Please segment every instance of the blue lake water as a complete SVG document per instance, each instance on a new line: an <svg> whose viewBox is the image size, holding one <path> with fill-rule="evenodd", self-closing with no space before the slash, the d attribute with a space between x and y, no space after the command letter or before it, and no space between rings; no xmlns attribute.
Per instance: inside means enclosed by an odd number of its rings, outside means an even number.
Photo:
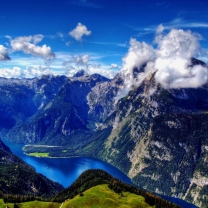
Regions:
<svg viewBox="0 0 208 208"><path fill-rule="evenodd" d="M65 188L69 186L78 178L80 174L86 170L91 169L101 169L107 172L113 176L129 184L132 184L131 180L123 173L119 170L113 166L107 163L97 159L93 158L80 157L70 158L46 158L30 157L23 153L22 149L23 145L21 144L11 143L4 140L3 142L10 148L13 153L35 168L37 172L42 174L54 181L58 182L64 186ZM197 208L197 206L188 203L182 200L175 198L162 196L164 198L177 204L184 208Z"/></svg>

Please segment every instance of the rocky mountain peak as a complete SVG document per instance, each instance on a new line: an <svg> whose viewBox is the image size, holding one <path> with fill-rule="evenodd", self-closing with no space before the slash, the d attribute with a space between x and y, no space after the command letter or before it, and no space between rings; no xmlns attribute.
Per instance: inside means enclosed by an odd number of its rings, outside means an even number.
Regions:
<svg viewBox="0 0 208 208"><path fill-rule="evenodd" d="M79 71L72 76L75 77L79 77L83 76L87 74L85 71L85 69L84 71L83 69Z"/></svg>

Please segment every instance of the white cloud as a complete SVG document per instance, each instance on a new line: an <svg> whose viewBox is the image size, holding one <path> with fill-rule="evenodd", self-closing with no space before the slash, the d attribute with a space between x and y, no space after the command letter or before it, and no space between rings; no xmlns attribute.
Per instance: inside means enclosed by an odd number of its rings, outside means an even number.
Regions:
<svg viewBox="0 0 208 208"><path fill-rule="evenodd" d="M110 69L109 70L109 66L102 65L98 64L99 65L94 64L93 65L89 65L88 69L88 73L91 74L92 74L96 73L101 75L110 79L114 78L115 76L118 72Z"/></svg>
<svg viewBox="0 0 208 208"><path fill-rule="evenodd" d="M28 67L25 69L24 70L19 67L8 68L4 68L0 69L0 77L11 78L16 78L20 79L25 78L32 78L37 77L48 74L53 74L55 75L54 71L53 73L49 68L40 67L41 66L37 67Z"/></svg>
<svg viewBox="0 0 208 208"><path fill-rule="evenodd" d="M89 36L91 33L92 32L88 30L86 26L81 24L82 23L78 23L77 27L70 32L69 31L69 35L73 37L75 40L80 41L82 40L82 38L84 35Z"/></svg>
<svg viewBox="0 0 208 208"><path fill-rule="evenodd" d="M89 60L89 55L87 54L83 54L85 55L80 55L74 58L76 59L73 61L75 61L77 65L82 65L80 66L88 64Z"/></svg>
<svg viewBox="0 0 208 208"><path fill-rule="evenodd" d="M64 34L60 32L57 33L57 34L60 38L64 38Z"/></svg>
<svg viewBox="0 0 208 208"><path fill-rule="evenodd" d="M139 85L141 80L140 80L138 76L135 80L134 68L138 68L142 67L145 63L149 62L154 59L155 53L154 48L144 42L139 42L135 39L131 38L133 39L130 39L130 47L127 54L126 55L123 59L123 65L121 71L123 77L125 77L124 86L123 92L121 92L122 95L120 96L125 96L127 92L131 89L132 85Z"/></svg>
<svg viewBox="0 0 208 208"><path fill-rule="evenodd" d="M30 77L35 77L47 73L62 75L73 76L77 72L83 69L89 74L98 73L104 76L109 78L113 78L118 72L119 68L112 68L110 63L106 63L102 60L106 58L106 54L102 54L92 53L89 52L85 54L81 54L66 52L55 52L57 58L51 61L50 63L50 59L42 59L41 57L35 56L17 54L17 53L12 54L12 60L4 63L4 65L0 70L0 75L4 77L14 77L19 78ZM23 71L23 74L19 73L22 71L16 72L18 71L13 69L15 68ZM47 63L49 60L49 64Z"/></svg>
<svg viewBox="0 0 208 208"><path fill-rule="evenodd" d="M192 66L191 62L191 58L196 57L201 54L201 50L199 42L201 40L201 36L190 31L186 31L179 29L172 29L168 34L164 35L162 34L164 26L160 25L157 31L157 35L155 39L155 43L157 44L157 49L153 49L153 47L144 43L139 42L134 39L130 39L130 47L128 52L123 59L123 66L121 72L125 79L125 84L123 89L118 96L119 98L125 96L134 85L138 86L146 78L155 71L155 81L165 88L195 88L199 87L208 82L208 67L203 66L199 65ZM134 69L136 68L140 70L135 76ZM144 63L147 66L143 67Z"/></svg>
<svg viewBox="0 0 208 208"><path fill-rule="evenodd" d="M89 42L93 44L104 45L111 45L120 47L127 48L128 46L128 44L127 43L123 43L109 42Z"/></svg>
<svg viewBox="0 0 208 208"><path fill-rule="evenodd" d="M164 26L166 29L181 28L208 28L208 23L200 22L190 22L183 20L185 19L179 18L177 18L175 19L170 22L164 24Z"/></svg>
<svg viewBox="0 0 208 208"><path fill-rule="evenodd" d="M14 67L11 69L6 69L8 68L4 69L0 69L0 77L11 78L23 78L23 76L22 69L18 67Z"/></svg>
<svg viewBox="0 0 208 208"><path fill-rule="evenodd" d="M55 55L52 51L50 47L44 44L43 46L38 46L37 44L42 41L43 37L43 35L35 35L33 36L24 36L18 37L14 39L10 39L10 43L13 51L22 51L26 54L30 54L34 56L39 56L48 59L52 59L56 56Z"/></svg>
<svg viewBox="0 0 208 208"><path fill-rule="evenodd" d="M71 67L76 68L78 69L76 70L80 70L82 69L86 70L88 66L89 59L89 55L87 54L83 54L85 55L71 55L67 57L64 58L68 60L65 60L63 63L64 68L66 68L68 70L69 67L71 70Z"/></svg>
<svg viewBox="0 0 208 208"><path fill-rule="evenodd" d="M156 34L162 33L164 31L164 27L161 23L156 29Z"/></svg>
<svg viewBox="0 0 208 208"><path fill-rule="evenodd" d="M40 67L27 67L25 71L24 69L25 78L28 78L39 77L43 75L47 75L49 74L56 75L56 73L52 71L51 70L51 69L47 67L43 67L39 66Z"/></svg>
<svg viewBox="0 0 208 208"><path fill-rule="evenodd" d="M146 36L144 35L152 34L156 32L157 33L161 32L165 30L178 29L187 29L200 28L204 29L208 28L208 23L204 22L192 22L185 20L181 18L176 18L172 20L172 21L161 24L159 26L157 25L151 25L147 27L141 27L129 25L125 25L128 27L134 30L139 32L137 35L137 37ZM159 31L160 30L162 31Z"/></svg>
<svg viewBox="0 0 208 208"><path fill-rule="evenodd" d="M112 68L118 68L118 65L117 64L113 64L112 62L111 67Z"/></svg>
<svg viewBox="0 0 208 208"><path fill-rule="evenodd" d="M63 66L65 72L65 76L66 75L70 77L74 75L76 73L81 70L83 70L88 74L92 74L96 73L111 79L119 72L115 70L114 70L108 65L103 64L96 61L98 57L92 55L92 56L87 55L89 54L84 54L82 55L72 55L67 57L63 57L61 58L62 60L64 59L67 61L64 61ZM57 55L57 59L59 59L59 55ZM92 60L93 60L93 62L89 61Z"/></svg>
<svg viewBox="0 0 208 208"><path fill-rule="evenodd" d="M207 77L206 72L207 74L207 69L203 70L204 67L197 67L198 71L193 67L190 67L191 62L191 58L196 56L199 51L200 47L199 42L200 36L194 34L190 31L172 29L167 35L162 37L158 42L157 58L155 62L155 69L158 70L155 77L157 82L158 82L166 88L184 88L193 87L193 88L201 86L205 83L203 78L201 81L198 78L202 76Z"/></svg>
<svg viewBox="0 0 208 208"><path fill-rule="evenodd" d="M10 58L7 52L7 49L2 45L0 45L0 58L1 62L3 60L10 60Z"/></svg>

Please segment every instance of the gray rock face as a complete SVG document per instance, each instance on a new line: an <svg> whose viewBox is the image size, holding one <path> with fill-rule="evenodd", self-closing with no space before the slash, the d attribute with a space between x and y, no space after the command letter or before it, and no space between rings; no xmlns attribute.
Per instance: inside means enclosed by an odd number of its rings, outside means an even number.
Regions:
<svg viewBox="0 0 208 208"><path fill-rule="evenodd" d="M111 126L112 130L110 134L104 142L102 147L98 154L100 158L116 166L127 174L139 186L157 193L181 198L193 203L201 207L205 207L208 203L207 195L208 191L208 172L206 171L208 167L208 154L207 150L208 142L208 133L206 129L208 128L208 85L198 89L190 89L166 90L154 85L154 80L146 80L143 84L136 89L132 91L124 98L118 102L112 115L110 120L105 123L107 127ZM149 94L148 90L154 87L154 94Z"/></svg>
<svg viewBox="0 0 208 208"><path fill-rule="evenodd" d="M87 96L89 108L88 115L90 119L97 121L98 124L104 122L109 115L113 112L115 105L115 97L116 97L119 90L123 85L123 78L118 74L113 80L100 83L93 87L91 91Z"/></svg>
<svg viewBox="0 0 208 208"><path fill-rule="evenodd" d="M68 78L64 76L42 76L44 77L29 80L25 79L8 79L0 78L0 90L1 94L0 101L0 114L1 118L0 125L0 136L1 136L11 141L29 143L48 143L53 144L54 142L60 144L68 143L67 140L83 136L86 132L91 133L92 130L90 126L95 126L95 120L89 120L88 115L89 107L87 103L87 96L93 87L100 82L107 82L107 79L97 74L92 75L80 74L80 76L75 76L71 78Z"/></svg>

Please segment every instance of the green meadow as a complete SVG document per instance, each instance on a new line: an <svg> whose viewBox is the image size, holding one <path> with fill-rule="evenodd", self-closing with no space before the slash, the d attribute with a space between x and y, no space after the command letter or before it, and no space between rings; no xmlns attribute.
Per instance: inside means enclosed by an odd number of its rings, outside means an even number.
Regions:
<svg viewBox="0 0 208 208"><path fill-rule="evenodd" d="M27 154L30 156L39 157L49 157L49 153L46 152L42 153L36 152L31 153Z"/></svg>
<svg viewBox="0 0 208 208"><path fill-rule="evenodd" d="M16 206L12 203L5 204L3 200L1 198L0 200L0 208L7 208L5 207L10 208L58 208L62 205L59 203L48 202L34 201L20 203L16 203Z"/></svg>
<svg viewBox="0 0 208 208"><path fill-rule="evenodd" d="M114 207L123 208L138 208L136 207L143 208L154 208L152 206L148 205L145 201L144 197L134 194L127 192L123 192L120 194L115 193L114 191L109 188L107 184L103 184L105 185L99 185L91 188L84 192L83 191L83 196L78 195L74 198L70 200L64 202L62 208L72 208L70 207L77 208L81 208L79 207L86 208L116 208Z"/></svg>
<svg viewBox="0 0 208 208"><path fill-rule="evenodd" d="M14 203L8 203L7 206L9 208L58 208L61 206L63 208L116 208L114 207L123 208L154 208L154 206L151 206L146 203L144 197L128 192L123 192L120 194L115 193L114 191L109 188L107 184L103 184L105 185L101 185L95 186L91 188L84 192L83 191L83 196L78 195L72 199L67 200L61 205L61 203L48 202L34 201L18 203L17 202L15 207ZM0 208L6 208L6 204L4 203L2 199L0 199Z"/></svg>

